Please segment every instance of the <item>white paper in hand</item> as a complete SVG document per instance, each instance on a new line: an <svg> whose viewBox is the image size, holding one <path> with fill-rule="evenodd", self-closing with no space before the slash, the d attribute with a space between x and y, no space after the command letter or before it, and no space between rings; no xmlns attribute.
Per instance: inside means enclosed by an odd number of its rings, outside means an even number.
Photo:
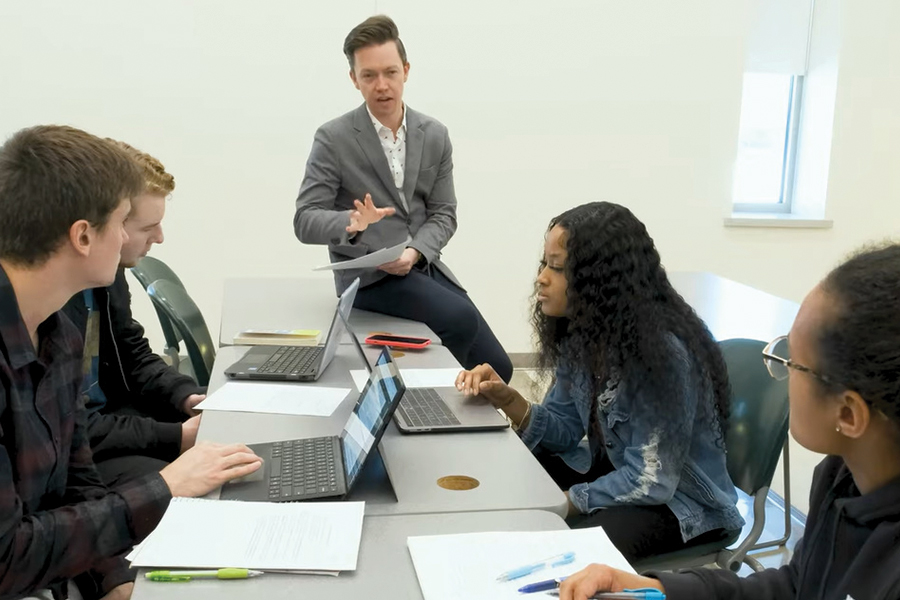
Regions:
<svg viewBox="0 0 900 600"><path fill-rule="evenodd" d="M336 270L376 268L381 265L399 259L403 252L405 250L412 238L407 238L406 240L395 246L378 250L374 252L358 258L322 266L314 267L313 271L332 270Z"/></svg>

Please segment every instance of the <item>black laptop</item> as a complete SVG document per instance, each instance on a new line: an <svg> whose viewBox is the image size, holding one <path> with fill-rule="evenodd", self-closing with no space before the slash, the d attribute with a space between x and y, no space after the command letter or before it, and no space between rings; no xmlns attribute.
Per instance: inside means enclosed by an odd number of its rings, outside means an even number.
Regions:
<svg viewBox="0 0 900 600"><path fill-rule="evenodd" d="M313 381L318 379L332 360L346 331L345 323L349 317L359 285L358 277L340 296L325 343L320 346L254 346L239 360L225 370L226 376L236 379L279 381Z"/></svg>
<svg viewBox="0 0 900 600"><path fill-rule="evenodd" d="M333 436L248 445L253 451L264 459L263 467L251 475L226 484L222 488L220 498L233 500L285 502L344 496L351 491L372 451L376 448L406 389L398 370L388 350L384 348L340 436Z"/></svg>

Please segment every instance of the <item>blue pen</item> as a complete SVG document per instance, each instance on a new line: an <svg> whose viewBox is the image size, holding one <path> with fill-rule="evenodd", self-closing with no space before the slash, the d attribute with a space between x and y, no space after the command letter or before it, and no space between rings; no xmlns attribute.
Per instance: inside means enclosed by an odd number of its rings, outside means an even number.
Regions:
<svg viewBox="0 0 900 600"><path fill-rule="evenodd" d="M575 559L575 552L568 552L563 554L557 555L532 564L526 565L503 573L497 577L497 580L502 582L524 577L545 568L552 568L572 563Z"/></svg>
<svg viewBox="0 0 900 600"><path fill-rule="evenodd" d="M526 585L518 589L518 592L527 594L528 593L532 593L557 589L560 583L566 579L566 577L554 578L556 579L547 580Z"/></svg>
<svg viewBox="0 0 900 600"><path fill-rule="evenodd" d="M597 593L589 597L592 600L665 600L666 597L664 593L653 588L640 588L638 589L628 589L618 592L609 592ZM549 595L559 597L559 592L554 590L546 593Z"/></svg>

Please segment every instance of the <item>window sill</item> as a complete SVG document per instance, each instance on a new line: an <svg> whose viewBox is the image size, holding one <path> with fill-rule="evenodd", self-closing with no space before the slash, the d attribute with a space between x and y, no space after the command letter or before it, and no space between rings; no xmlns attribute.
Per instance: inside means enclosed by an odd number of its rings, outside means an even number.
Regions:
<svg viewBox="0 0 900 600"><path fill-rule="evenodd" d="M813 229L832 229L833 221L829 219L813 218L803 215L779 213L743 213L737 212L724 219L725 227L784 228Z"/></svg>

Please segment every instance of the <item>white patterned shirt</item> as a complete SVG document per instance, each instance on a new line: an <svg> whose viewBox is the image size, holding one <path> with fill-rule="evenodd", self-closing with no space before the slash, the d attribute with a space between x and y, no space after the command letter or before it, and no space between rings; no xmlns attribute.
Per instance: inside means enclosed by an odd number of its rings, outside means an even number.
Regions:
<svg viewBox="0 0 900 600"><path fill-rule="evenodd" d="M395 138L392 130L381 123L366 106L369 115L376 132L379 138L403 206L408 211L408 205L403 191L404 175L406 155L406 141L407 127L405 105L401 125Z"/></svg>

